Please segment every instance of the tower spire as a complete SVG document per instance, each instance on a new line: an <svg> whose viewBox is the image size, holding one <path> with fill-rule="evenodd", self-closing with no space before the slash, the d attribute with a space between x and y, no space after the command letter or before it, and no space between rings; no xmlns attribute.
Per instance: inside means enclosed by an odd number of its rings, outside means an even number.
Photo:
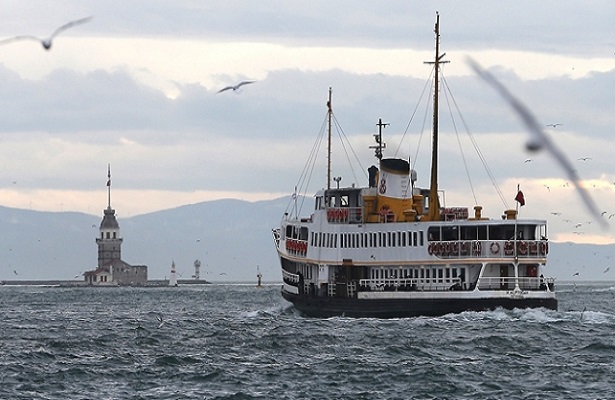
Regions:
<svg viewBox="0 0 615 400"><path fill-rule="evenodd" d="M108 179L107 183L108 193L108 209L111 209L111 177L110 168L110 164L108 164Z"/></svg>

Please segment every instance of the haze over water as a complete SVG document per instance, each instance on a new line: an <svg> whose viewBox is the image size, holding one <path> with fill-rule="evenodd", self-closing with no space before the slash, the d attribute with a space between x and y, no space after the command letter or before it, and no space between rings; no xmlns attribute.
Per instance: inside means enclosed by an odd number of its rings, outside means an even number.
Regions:
<svg viewBox="0 0 615 400"><path fill-rule="evenodd" d="M280 297L278 284L259 289L251 285L208 285L171 288L90 288L0 287L0 377L0 399L437 399L585 399L610 398L615 388L615 344L613 339L615 287L610 283L559 285L560 311L522 310L453 314L437 318L417 318L390 320L337 318L325 319L304 318Z"/></svg>

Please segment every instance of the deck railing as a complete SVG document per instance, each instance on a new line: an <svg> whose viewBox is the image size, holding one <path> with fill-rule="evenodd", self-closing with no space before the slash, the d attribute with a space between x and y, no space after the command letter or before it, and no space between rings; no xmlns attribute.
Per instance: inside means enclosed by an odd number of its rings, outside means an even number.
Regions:
<svg viewBox="0 0 615 400"><path fill-rule="evenodd" d="M454 290L463 290L462 282L460 278L403 278L394 279L363 279L359 280L359 291L402 291L425 290L433 291Z"/></svg>
<svg viewBox="0 0 615 400"><path fill-rule="evenodd" d="M283 281L287 283L294 284L298 284L299 280L299 275L295 274L293 274L283 269L282 270Z"/></svg>
<svg viewBox="0 0 615 400"><path fill-rule="evenodd" d="M428 245L428 254L441 258L449 259L454 258L514 258L515 256L519 258L535 258L545 257L548 253L548 240L465 240L457 241L431 241Z"/></svg>
<svg viewBox="0 0 615 400"><path fill-rule="evenodd" d="M518 281L520 290L541 290L546 291L548 288L551 292L554 287L554 278L534 277L483 277L479 280L478 289L481 290L514 290Z"/></svg>
<svg viewBox="0 0 615 400"><path fill-rule="evenodd" d="M363 222L362 207L328 207L326 210L327 220L329 223L346 224L352 223L354 224L358 224Z"/></svg>

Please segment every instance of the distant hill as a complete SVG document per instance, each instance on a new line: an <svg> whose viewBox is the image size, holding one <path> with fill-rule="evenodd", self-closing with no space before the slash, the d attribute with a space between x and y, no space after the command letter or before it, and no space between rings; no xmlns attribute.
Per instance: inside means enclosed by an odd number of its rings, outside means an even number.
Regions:
<svg viewBox="0 0 615 400"><path fill-rule="evenodd" d="M122 239L122 259L128 263L149 265L149 279L161 279L169 276L171 262L175 262L180 278L189 279L194 272L193 264L196 259L201 260L201 278L211 281L256 281L257 265L266 281L281 281L279 265L272 241L271 229L278 225L290 201L287 197L268 201L250 202L230 199L205 202L127 218L122 218L122 210L117 210ZM42 212L9 208L0 206L0 280L27 279L81 279L81 274L97 265L97 246L95 242L103 213L98 217L87 214L68 212ZM615 280L615 245L586 245L567 243L551 243L547 274L561 280ZM312 207L309 197L306 202L307 207ZM612 266L608 272L603 271Z"/></svg>
<svg viewBox="0 0 615 400"><path fill-rule="evenodd" d="M263 275L263 281L282 281L270 230L278 225L289 201L288 197L269 201L251 202L236 200L220 200L200 203L127 218L122 218L122 210L116 210L122 239L122 259L131 264L149 266L149 279L161 279L169 276L171 264L174 260L181 279L190 278L194 272L193 262L198 258L201 262L201 278L213 281L256 281L257 265ZM0 280L23 279L72 279L97 265L97 246L95 241L98 236L103 213L98 217L87 214L67 212L42 212L9 208L0 206Z"/></svg>

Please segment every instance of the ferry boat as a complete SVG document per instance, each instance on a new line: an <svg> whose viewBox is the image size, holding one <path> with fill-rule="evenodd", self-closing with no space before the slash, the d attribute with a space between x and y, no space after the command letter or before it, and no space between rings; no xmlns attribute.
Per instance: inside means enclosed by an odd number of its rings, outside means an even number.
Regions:
<svg viewBox="0 0 615 400"><path fill-rule="evenodd" d="M482 206L464 207L441 206L438 188L438 73L442 57L439 52L439 15L435 25L436 46L434 63L434 108L430 186L426 188L415 187L417 176L406 159L383 157L382 121L378 121L375 149L378 165L369 168L367 187L353 187L331 187L330 156L328 160L328 187L316 193L313 211L307 217L285 214L280 227L272 230L274 243L281 263L283 282L281 294L303 314L310 317L348 316L352 317L397 318L421 316L436 316L467 311L522 308L543 308L557 311L554 278L543 276L549 248L546 219L518 219L518 206L524 202L521 191L517 191L517 206L492 219L484 216ZM332 108L330 89L328 105L330 155Z"/></svg>

